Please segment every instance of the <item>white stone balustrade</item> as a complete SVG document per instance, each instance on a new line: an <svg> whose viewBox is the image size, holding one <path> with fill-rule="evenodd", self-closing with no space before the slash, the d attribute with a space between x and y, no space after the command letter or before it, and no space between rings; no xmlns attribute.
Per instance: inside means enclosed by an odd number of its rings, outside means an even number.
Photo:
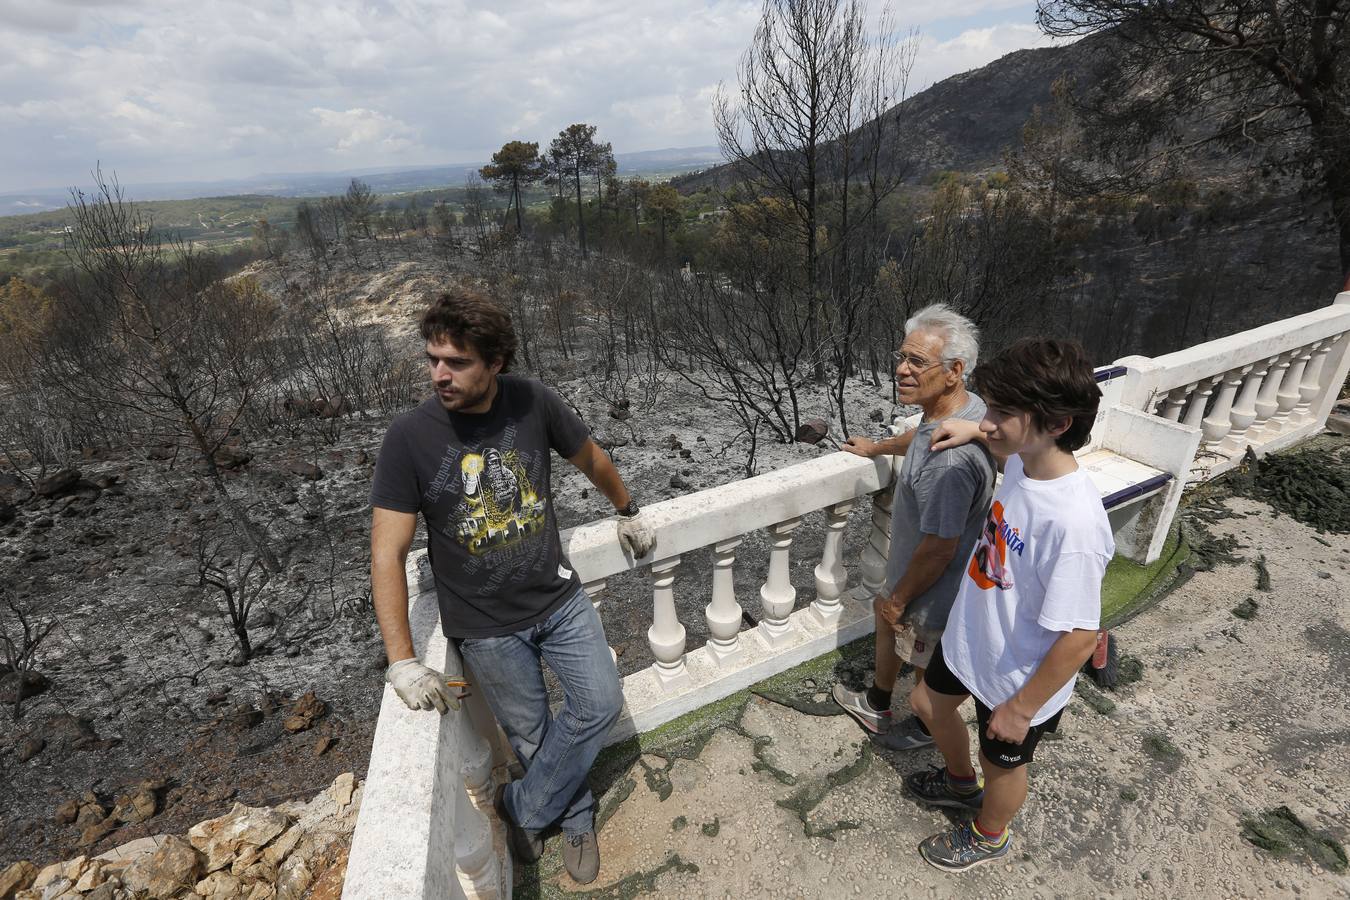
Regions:
<svg viewBox="0 0 1350 900"><path fill-rule="evenodd" d="M740 482L650 505L645 512L657 534L656 559L632 560L619 548L610 518L564 533L564 548L599 609L608 578L628 570L651 568L653 612L648 637L655 663L624 678L625 712L609 737L613 741L644 731L871 632L874 623L870 601L884 585L889 543L892 461L836 453ZM1350 292L1329 307L1157 358L1127 357L1103 373L1103 407L1086 453L1101 450L1173 477L1166 489L1142 485L1144 501L1110 508L1120 551L1141 560L1156 558L1186 479L1212 477L1239 463L1249 445L1260 455L1292 444L1322 428L1350 367ZM509 776L510 752L480 696L448 716L411 711L386 687L344 889L344 898L509 897L512 872L500 825L488 809L494 786ZM459 672L459 656L437 628L436 598L423 551L409 559L411 622L418 656ZM675 598L680 559L706 547L713 553L712 598L704 610L710 636L705 646L689 651ZM762 619L749 640L742 633L742 609L734 587L736 552L749 535L764 531L770 540L769 562L760 594ZM825 546L814 572L816 597L799 612L789 566L794 533L805 517L824 517ZM853 591L849 592L842 537L851 511L866 499L871 517Z"/></svg>
<svg viewBox="0 0 1350 900"><path fill-rule="evenodd" d="M1333 304L1314 311L1155 358L1128 357L1117 362L1129 370L1122 403L1201 430L1201 447L1196 460L1196 475L1210 478L1238 465L1249 445L1258 455L1291 445L1323 427L1350 365L1350 294L1340 293Z"/></svg>
<svg viewBox="0 0 1350 900"><path fill-rule="evenodd" d="M343 900L385 900L390 897L426 900L448 898L509 896L511 874L509 860L496 850L500 842L483 802L490 804L494 733L484 735L479 724L495 725L489 715L485 724L466 708L441 715L434 712L409 710L388 685L383 696L343 892ZM409 564L408 579L411 594L410 623L417 656L447 673L463 671L459 655L441 632L436 598L416 557Z"/></svg>

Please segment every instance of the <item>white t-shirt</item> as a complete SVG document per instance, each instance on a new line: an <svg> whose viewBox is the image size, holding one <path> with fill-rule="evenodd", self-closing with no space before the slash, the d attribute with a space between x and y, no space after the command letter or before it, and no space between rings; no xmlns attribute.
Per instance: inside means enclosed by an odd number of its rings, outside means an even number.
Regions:
<svg viewBox="0 0 1350 900"><path fill-rule="evenodd" d="M985 531L975 546L941 642L946 665L978 699L991 709L1011 698L1027 682L1063 631L1099 628L1101 581L1115 548L1112 533L1100 496L1084 469L1048 481L1027 478L1020 458L1014 454L1005 464L1004 479L992 503ZM1032 717L1032 725L1046 721L1066 705L1072 693L1076 674Z"/></svg>

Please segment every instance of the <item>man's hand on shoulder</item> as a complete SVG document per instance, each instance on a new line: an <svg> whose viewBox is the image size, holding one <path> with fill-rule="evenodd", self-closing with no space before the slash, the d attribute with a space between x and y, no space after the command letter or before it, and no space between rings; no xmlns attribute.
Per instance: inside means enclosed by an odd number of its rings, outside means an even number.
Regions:
<svg viewBox="0 0 1350 900"><path fill-rule="evenodd" d="M386 679L410 710L436 710L443 715L450 709L459 710L460 700L468 696L464 688L468 685L458 676L448 676L423 664L413 657L390 664L386 672Z"/></svg>
<svg viewBox="0 0 1350 900"><path fill-rule="evenodd" d="M620 513L617 528L618 538L622 548L633 555L634 559L646 556L654 549L656 542L655 533L640 510L630 516Z"/></svg>

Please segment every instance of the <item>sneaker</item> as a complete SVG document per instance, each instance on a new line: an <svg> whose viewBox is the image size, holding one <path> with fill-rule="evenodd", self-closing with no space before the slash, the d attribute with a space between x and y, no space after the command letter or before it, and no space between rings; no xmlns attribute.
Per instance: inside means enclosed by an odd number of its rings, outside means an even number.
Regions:
<svg viewBox="0 0 1350 900"><path fill-rule="evenodd" d="M562 855L567 872L579 886L589 884L595 880L598 874L600 863L597 837L593 829L583 833L572 835L565 835L562 850Z"/></svg>
<svg viewBox="0 0 1350 900"><path fill-rule="evenodd" d="M891 710L878 711L869 704L865 691L851 691L844 687L842 683L836 683L832 690L833 699L851 716L856 720L868 731L874 734L883 734L890 728L892 717Z"/></svg>
<svg viewBox="0 0 1350 900"><path fill-rule="evenodd" d="M966 822L959 825L951 831L935 834L920 843L919 850L922 857L936 868L951 871L963 870L988 861L999 859L1009 853L1011 833L1006 833L998 844L991 843L976 831L972 823Z"/></svg>
<svg viewBox="0 0 1350 900"><path fill-rule="evenodd" d="M505 804L505 795L507 784L498 787L494 797L494 808L499 818L506 826L508 841L515 859L522 864L535 863L543 854L543 842L537 833L519 826L510 815Z"/></svg>
<svg viewBox="0 0 1350 900"><path fill-rule="evenodd" d="M895 751L900 751L916 749L933 745L933 738L922 730L919 719L912 715L903 721L894 725L886 732L873 739L884 748Z"/></svg>
<svg viewBox="0 0 1350 900"><path fill-rule="evenodd" d="M905 777L905 786L910 792L928 804L978 811L982 808L983 792L982 780L976 790L968 794L959 793L952 788L948 780L945 768L941 766L931 766L926 770L912 773Z"/></svg>

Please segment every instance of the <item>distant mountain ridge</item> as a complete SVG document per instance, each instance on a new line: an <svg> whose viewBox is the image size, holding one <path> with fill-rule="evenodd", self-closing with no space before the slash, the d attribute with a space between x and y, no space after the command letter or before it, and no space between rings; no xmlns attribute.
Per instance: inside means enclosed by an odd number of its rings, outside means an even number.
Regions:
<svg viewBox="0 0 1350 900"><path fill-rule="evenodd" d="M485 165L485 161L432 166L393 167L307 173L266 173L245 178L203 182L129 184L123 185L131 199L139 201L176 200L245 195L293 197L329 196L344 193L352 177L359 177L377 193L384 194L416 191L449 186L460 186L466 176ZM718 147L700 146L619 153L615 154L620 174L633 175L677 172L703 168L723 160ZM0 216L32 214L64 208L70 200L68 191L62 188L20 192L0 193Z"/></svg>
<svg viewBox="0 0 1350 900"><path fill-rule="evenodd" d="M899 120L889 135L892 151L903 156L913 179L944 169L979 171L999 165L1006 150L1019 145L1022 128L1037 106L1050 104L1052 84L1065 75L1084 87L1099 78L1103 46L1110 37L1095 36L1060 46L1021 50L1006 55L982 67L951 76L902 101L885 114ZM675 180L681 191L692 191L729 182L731 169L724 165Z"/></svg>

